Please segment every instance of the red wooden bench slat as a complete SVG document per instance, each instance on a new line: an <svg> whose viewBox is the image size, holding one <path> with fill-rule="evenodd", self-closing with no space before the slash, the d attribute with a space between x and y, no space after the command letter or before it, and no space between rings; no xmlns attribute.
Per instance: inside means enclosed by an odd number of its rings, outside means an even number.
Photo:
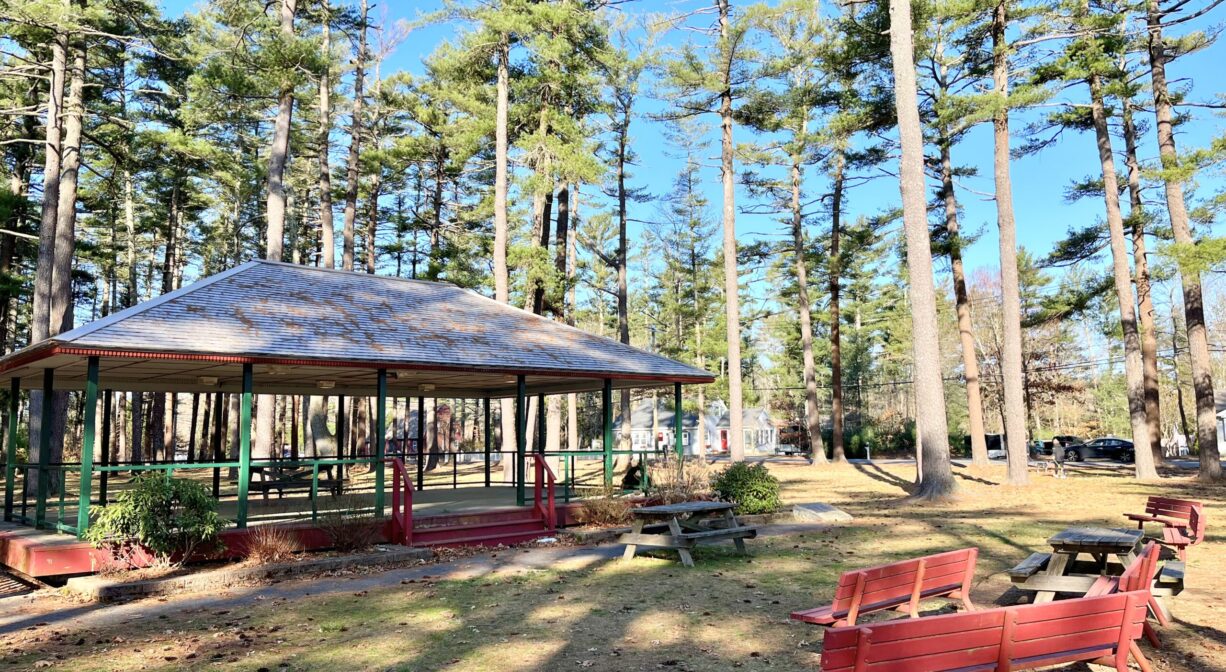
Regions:
<svg viewBox="0 0 1226 672"><path fill-rule="evenodd" d="M1146 617L1147 589L1065 601L928 617L915 620L898 620L826 630L821 667L826 672L927 672L980 670L1027 669L1075 661L1111 657L1117 670L1125 671L1130 650L1140 663L1145 659L1134 646Z"/></svg>
<svg viewBox="0 0 1226 672"><path fill-rule="evenodd" d="M844 620L853 624L861 614L907 605L916 601L916 582L919 584L918 599L943 596L963 599L969 609L970 603L968 593L979 549L967 548L844 573L840 577L832 604L827 606L793 612L792 619L817 624L840 624Z"/></svg>

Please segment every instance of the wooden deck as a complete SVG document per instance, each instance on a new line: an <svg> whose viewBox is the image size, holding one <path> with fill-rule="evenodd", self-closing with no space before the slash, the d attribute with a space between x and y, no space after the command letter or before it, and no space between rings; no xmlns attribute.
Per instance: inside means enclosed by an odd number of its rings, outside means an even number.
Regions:
<svg viewBox="0 0 1226 672"><path fill-rule="evenodd" d="M0 564L27 576L41 578L94 573L107 559L106 554L73 536L11 523L0 522ZM529 508L516 506L514 489L508 487L427 490L414 492L414 528L438 531L449 526L473 526L507 519ZM232 528L223 531L221 539L232 552L243 547L242 540L253 526L279 524L295 531L305 550L327 548L331 541L325 533L308 520L287 522L284 516L286 508L260 508L253 498L250 526L247 530ZM556 508L559 525L573 524L577 503L566 504L559 502ZM391 539L390 518L378 523L382 540ZM285 502L284 506L298 511L304 503L309 512L309 498L292 498L305 501ZM229 503L223 502L220 508L224 517ZM321 497L321 513L327 510L323 503L328 497ZM431 542L437 545L447 545L446 540Z"/></svg>

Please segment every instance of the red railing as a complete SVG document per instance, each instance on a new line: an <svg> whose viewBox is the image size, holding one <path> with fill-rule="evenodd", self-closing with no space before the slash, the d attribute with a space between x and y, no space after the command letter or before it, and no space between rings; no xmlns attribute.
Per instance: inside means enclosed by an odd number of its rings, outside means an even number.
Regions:
<svg viewBox="0 0 1226 672"><path fill-rule="evenodd" d="M542 515L550 532L555 530L557 525L556 515L555 494L556 477L543 455L533 454L535 473L533 500L535 510ZM542 503L542 489L545 489L546 502Z"/></svg>
<svg viewBox="0 0 1226 672"><path fill-rule="evenodd" d="M392 501L391 505L392 521L392 541L407 546L412 546L413 522L413 483L401 459L394 457L385 458L385 463L392 466Z"/></svg>

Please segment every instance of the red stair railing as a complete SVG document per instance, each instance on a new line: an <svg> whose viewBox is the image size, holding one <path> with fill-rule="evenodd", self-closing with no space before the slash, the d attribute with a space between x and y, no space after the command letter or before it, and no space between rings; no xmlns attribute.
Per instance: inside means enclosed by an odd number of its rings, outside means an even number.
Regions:
<svg viewBox="0 0 1226 672"><path fill-rule="evenodd" d="M544 519L549 531L555 531L557 524L556 515L555 494L556 476L543 455L533 454L535 469L534 494L534 508ZM542 503L542 490L544 488L547 502Z"/></svg>
<svg viewBox="0 0 1226 672"><path fill-rule="evenodd" d="M401 458L387 457L384 462L392 467L392 501L391 505L392 521L392 541L407 546L412 546L413 524L413 483Z"/></svg>

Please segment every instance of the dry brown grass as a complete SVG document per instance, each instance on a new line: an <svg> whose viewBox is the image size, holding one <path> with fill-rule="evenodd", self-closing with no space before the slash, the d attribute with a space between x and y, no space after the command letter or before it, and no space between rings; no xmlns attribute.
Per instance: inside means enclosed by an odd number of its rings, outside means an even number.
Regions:
<svg viewBox="0 0 1226 672"><path fill-rule="evenodd" d="M245 561L254 564L270 564L287 562L293 560L302 547L296 535L291 531L283 527L274 525L263 525L252 528L245 540Z"/></svg>
<svg viewBox="0 0 1226 672"><path fill-rule="evenodd" d="M582 502L580 508L576 513L577 520L584 525L597 526L618 526L627 524L630 519L630 513L633 503L621 494L615 486L604 486L596 494L587 496Z"/></svg>
<svg viewBox="0 0 1226 672"><path fill-rule="evenodd" d="M711 483L714 473L710 466L702 459L692 460L669 460L651 464L650 474L651 478L648 499L650 504L670 504L688 501L708 500L713 498Z"/></svg>

